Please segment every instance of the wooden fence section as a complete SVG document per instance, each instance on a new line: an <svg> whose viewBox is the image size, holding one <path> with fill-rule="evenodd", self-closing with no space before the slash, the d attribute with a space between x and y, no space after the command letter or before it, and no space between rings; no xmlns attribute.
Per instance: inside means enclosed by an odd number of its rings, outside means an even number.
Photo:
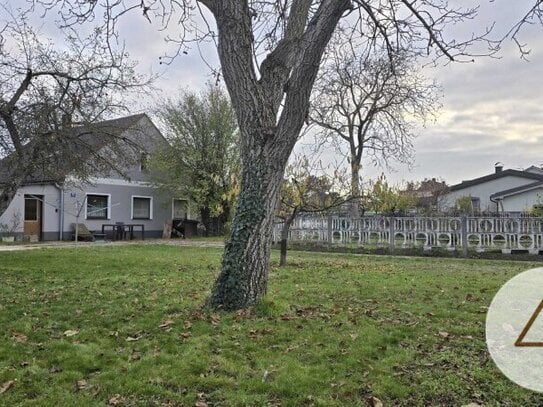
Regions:
<svg viewBox="0 0 543 407"><path fill-rule="evenodd" d="M352 246L389 247L392 252L397 248L406 248L421 247L426 250L437 248L462 251L466 256L469 249L481 252L491 250L500 250L504 253L520 251L538 255L543 249L543 218L468 217L386 217L382 216L364 217L357 219L333 216L303 216L296 219L291 226L288 239L293 242L310 242L331 245ZM274 229L274 241L280 240L282 222L277 222Z"/></svg>

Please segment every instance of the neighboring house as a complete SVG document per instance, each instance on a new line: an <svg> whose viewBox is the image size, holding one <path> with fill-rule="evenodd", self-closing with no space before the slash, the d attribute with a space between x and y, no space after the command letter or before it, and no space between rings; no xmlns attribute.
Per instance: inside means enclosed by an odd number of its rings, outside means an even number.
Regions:
<svg viewBox="0 0 543 407"><path fill-rule="evenodd" d="M535 206L541 206L543 203L543 180L541 180L517 187L495 193L490 197L493 201L497 202L498 208L500 212L507 212L511 213L526 212L530 210Z"/></svg>
<svg viewBox="0 0 543 407"><path fill-rule="evenodd" d="M530 210L535 205L543 203L539 196L543 194L543 171L540 167L531 166L525 170L503 169L503 164L497 163L494 173L457 184L450 187L449 192L440 199L439 206L442 211L447 211L455 208L459 198L470 197L473 212L486 212L490 213L505 212L512 214L519 214Z"/></svg>
<svg viewBox="0 0 543 407"><path fill-rule="evenodd" d="M145 170L146 160L151 152L167 142L147 115L139 114L98 123L84 129L96 154L106 154L124 166L116 172L96 173L83 183L72 176L69 169L55 179L46 179L37 172L20 188L8 208L0 218L0 223L11 224L18 216L22 219L15 232L18 238L37 240L68 240L73 238L74 223L84 223L90 231L101 231L103 225L113 225L117 223L144 225L145 237L161 237L165 222L174 219L186 219L191 217L187 200L160 194L153 187ZM129 140L132 145L137 147L138 157L130 161L117 160L119 152L112 149L103 133ZM100 131L103 137L93 137L93 129L96 135Z"/></svg>

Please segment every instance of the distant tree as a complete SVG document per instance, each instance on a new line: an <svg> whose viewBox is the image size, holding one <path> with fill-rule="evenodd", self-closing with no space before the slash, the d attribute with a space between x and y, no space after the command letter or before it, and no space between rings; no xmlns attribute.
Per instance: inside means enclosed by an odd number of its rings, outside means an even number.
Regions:
<svg viewBox="0 0 543 407"><path fill-rule="evenodd" d="M153 182L159 187L179 196L186 197L196 205L207 234L220 232L229 219L233 203L238 193L239 151L238 143L239 137L236 118L227 94L219 87L209 84L202 93L183 92L178 100L169 100L159 107L158 113L166 128L165 134L170 146L157 152L150 160L151 173L155 173Z"/></svg>
<svg viewBox="0 0 543 407"><path fill-rule="evenodd" d="M100 136L108 139L111 156L98 155L88 136L89 125L107 118L117 113L127 111L124 99L130 90L141 90L149 81L137 75L134 62L130 61L124 49L117 50L107 44L102 30L96 29L88 37L81 37L74 31L67 31L64 44L58 46L31 27L26 13L13 14L4 5L0 8L0 215L7 209L17 190L24 182L38 172L42 178L62 181L63 172L67 167L72 175L84 180L97 171L103 172L116 171L122 174L122 159L138 155L137 146L125 139L116 137L115 132L104 131ZM89 164L81 165L82 160Z"/></svg>
<svg viewBox="0 0 543 407"><path fill-rule="evenodd" d="M464 214L468 214L473 213L473 210L472 197L469 195L465 196L458 197L455 203L455 207L460 213Z"/></svg>
<svg viewBox="0 0 543 407"><path fill-rule="evenodd" d="M416 204L416 197L411 193L407 193L399 188L389 185L384 174L382 174L375 182L371 182L365 200L366 208L376 213L386 215L404 215L408 209L413 208Z"/></svg>
<svg viewBox="0 0 543 407"><path fill-rule="evenodd" d="M537 203L533 205L529 212L529 215L535 217L543 217L543 204L539 203Z"/></svg>
<svg viewBox="0 0 543 407"><path fill-rule="evenodd" d="M450 190L444 181L435 179L437 178L425 179L423 181L417 182L407 182L405 193L411 194L416 200L416 206L418 210L427 213L435 212L439 207L440 199Z"/></svg>
<svg viewBox="0 0 543 407"><path fill-rule="evenodd" d="M328 172L322 171L322 175L314 175L314 167L307 157L298 157L295 162L286 167L285 178L282 184L280 195L280 205L278 211L278 217L283 220L280 244L280 266L286 265L287 261L288 235L291 226L296 217L302 214L312 214L326 212L343 204L350 199L350 194L341 193L344 178L337 170Z"/></svg>
<svg viewBox="0 0 543 407"><path fill-rule="evenodd" d="M345 156L351 170L351 196L360 196L360 174L363 158L369 158L376 163L387 163L392 160L405 163L410 162L413 154L412 142L415 137L416 121L424 122L435 113L439 105L438 100L439 86L423 77L417 68L416 58L408 52L399 51L392 54L386 50L377 50L370 48L364 52L352 48L348 41L330 48L316 83L311 105L309 120L321 138L333 144L340 153ZM352 215L358 216L357 205Z"/></svg>

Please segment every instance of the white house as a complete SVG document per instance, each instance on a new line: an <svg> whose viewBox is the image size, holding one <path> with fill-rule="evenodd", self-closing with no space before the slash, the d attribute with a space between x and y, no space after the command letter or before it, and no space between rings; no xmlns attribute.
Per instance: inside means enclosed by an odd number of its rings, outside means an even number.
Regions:
<svg viewBox="0 0 543 407"><path fill-rule="evenodd" d="M68 173L58 179L44 179L36 174L21 187L7 209L0 217L0 223L10 225L20 220L14 232L18 239L47 240L65 240L73 238L74 224L82 223L91 231L112 233L118 225L127 225L134 234L139 237L141 232L146 237L161 237L165 221L190 218L188 201L161 194L152 186L144 167L146 159L153 150L166 142L163 136L146 114L138 114L95 124L96 128L106 126L112 132L131 141L141 149L141 159L117 173L97 174L83 183ZM107 142L96 142L96 154L108 154L115 159L115 155L110 150Z"/></svg>
<svg viewBox="0 0 543 407"><path fill-rule="evenodd" d="M511 213L526 212L528 211L537 205L543 205L543 181L537 181L528 184L495 193L490 198L497 203L500 212L507 212Z"/></svg>
<svg viewBox="0 0 543 407"><path fill-rule="evenodd" d="M455 208L458 199L464 197L471 197L472 207L475 212L486 212L490 213L505 212L516 214L528 211L535 205L543 203L540 195L543 195L543 169L533 166L525 170L503 169L502 163L497 163L494 173L473 179L464 181L449 188L449 192L441 197L439 206L442 211L447 211Z"/></svg>

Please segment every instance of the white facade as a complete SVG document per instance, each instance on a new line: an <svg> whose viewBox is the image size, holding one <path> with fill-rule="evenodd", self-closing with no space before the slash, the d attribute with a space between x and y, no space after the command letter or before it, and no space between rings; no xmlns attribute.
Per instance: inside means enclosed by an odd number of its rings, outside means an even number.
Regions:
<svg viewBox="0 0 543 407"><path fill-rule="evenodd" d="M497 212L498 208L496 203L491 201L490 196L498 192L533 183L534 179L525 178L518 176L503 176L505 177L498 178L452 191L444 195L440 200L439 206L441 211L447 211L455 208L458 199L465 196L470 196L473 198L479 198L480 206L480 211L491 212Z"/></svg>
<svg viewBox="0 0 543 407"><path fill-rule="evenodd" d="M500 211L502 210L505 212L527 212L531 210L534 205L539 205L543 204L543 186L541 186L536 189L529 190L502 197L500 200Z"/></svg>

